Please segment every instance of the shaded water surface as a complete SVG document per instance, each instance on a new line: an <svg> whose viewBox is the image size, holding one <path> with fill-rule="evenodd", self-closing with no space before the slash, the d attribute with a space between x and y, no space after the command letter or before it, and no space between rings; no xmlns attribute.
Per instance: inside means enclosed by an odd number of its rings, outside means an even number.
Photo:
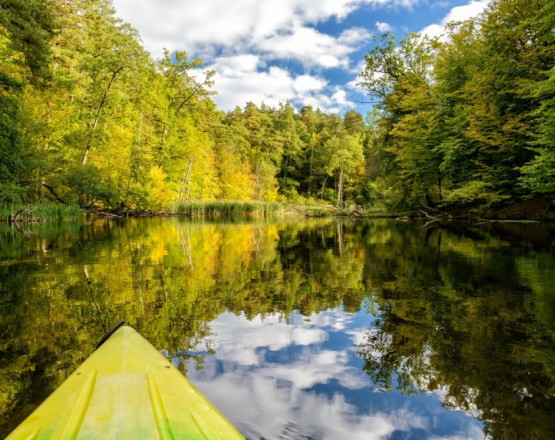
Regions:
<svg viewBox="0 0 555 440"><path fill-rule="evenodd" d="M87 357L108 328L121 319L128 320L184 373L249 439L411 439L552 438L555 428L555 234L553 226L537 224L490 224L467 227L456 223L445 227L387 220L351 223L333 220L244 223L192 222L180 219L142 219L123 222L105 221L37 225L23 231L0 229L0 437L4 437Z"/></svg>

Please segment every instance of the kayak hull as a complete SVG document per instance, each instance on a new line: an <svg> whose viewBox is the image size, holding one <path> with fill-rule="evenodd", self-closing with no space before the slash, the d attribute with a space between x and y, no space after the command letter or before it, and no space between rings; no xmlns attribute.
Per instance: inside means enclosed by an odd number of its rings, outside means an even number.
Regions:
<svg viewBox="0 0 555 440"><path fill-rule="evenodd" d="M241 435L209 401L165 358L147 341L131 327L125 326L120 328L100 347L41 405L9 436L8 440L31 439L165 439L243 439Z"/></svg>

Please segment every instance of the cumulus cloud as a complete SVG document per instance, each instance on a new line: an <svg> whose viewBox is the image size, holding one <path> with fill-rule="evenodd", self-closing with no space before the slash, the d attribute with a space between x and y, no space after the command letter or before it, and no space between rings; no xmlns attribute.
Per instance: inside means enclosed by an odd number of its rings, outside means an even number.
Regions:
<svg viewBox="0 0 555 440"><path fill-rule="evenodd" d="M187 49L193 52L207 51L210 46L224 46L231 49L246 46L256 46L260 40L289 29L293 26L308 26L334 18L340 21L362 5L412 7L418 0L282 0L278 2L265 2L258 0L205 0L201 2L178 2L174 0L113 0L119 16L131 23L140 31L147 49L158 56L164 46L171 51Z"/></svg>
<svg viewBox="0 0 555 440"><path fill-rule="evenodd" d="M338 112L355 106L346 99L344 93L334 88L324 89L327 82L317 73L327 69L341 69L352 74L350 55L371 38L370 31L360 27L347 28L339 35L327 34L316 29L316 24L332 20L341 22L352 12L365 5L371 7L411 7L420 0L282 0L275 2L256 0L205 0L193 3L170 0L114 0L117 14L139 30L146 48L157 59L166 47L169 51L186 50L191 57L203 57L208 68L216 69L215 86L218 93L214 100L224 111L244 104L248 101L273 105L288 100L304 105L313 105L325 111ZM289 62L300 64L305 70L295 75L287 66Z"/></svg>
<svg viewBox="0 0 555 440"><path fill-rule="evenodd" d="M360 79L357 77L346 84L347 87L357 93L366 95L369 92L364 88L359 85L359 83ZM361 70L357 70L359 74L364 68L364 66L362 66Z"/></svg>
<svg viewBox="0 0 555 440"><path fill-rule="evenodd" d="M377 28L379 32L383 33L387 32L391 32L393 29L393 27L389 24L385 22L378 22L380 21L376 22L376 28Z"/></svg>
<svg viewBox="0 0 555 440"><path fill-rule="evenodd" d="M313 28L299 26L293 28L290 32L277 34L260 41L257 48L265 54L268 59L295 59L307 65L317 65L325 68L348 67L349 63L348 55L356 50L358 43L370 37L370 33L362 29L351 29L344 32L337 38L319 32Z"/></svg>
<svg viewBox="0 0 555 440"><path fill-rule="evenodd" d="M216 91L220 92L212 98L222 110L230 110L237 106L241 107L247 102L251 101L259 106L263 101L266 105L277 106L281 102L289 101L298 106L310 105L331 112L339 112L345 107L349 108L353 105L349 102L338 92L340 88L336 86L329 86L328 81L318 75L304 74L295 75L286 69L275 66L265 67L265 64L259 56L251 55L239 55L219 58L210 67L216 71L214 78Z"/></svg>
<svg viewBox="0 0 555 440"><path fill-rule="evenodd" d="M451 22L463 21L477 16L484 11L490 2L490 0L472 0L470 3L452 8L448 14L442 19L440 23L432 24L421 30L420 33L431 37L441 37L444 33L445 29L445 25Z"/></svg>

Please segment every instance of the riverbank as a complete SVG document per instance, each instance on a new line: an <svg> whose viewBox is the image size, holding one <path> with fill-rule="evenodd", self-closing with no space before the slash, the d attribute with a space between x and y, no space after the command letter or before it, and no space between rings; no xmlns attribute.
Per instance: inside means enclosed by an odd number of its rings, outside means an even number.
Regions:
<svg viewBox="0 0 555 440"><path fill-rule="evenodd" d="M344 208L338 208L332 205L263 202L225 201L194 201L177 204L166 210L159 211L118 209L114 210L84 209L75 204L69 205L50 203L35 204L17 207L0 206L0 221L17 223L40 222L55 220L75 219L85 215L112 218L171 216L220 219L231 218L253 218L298 216L307 218L322 217L365 218L388 218L440 220L512 221L555 221L555 204L550 196L538 196L533 198L510 201L488 206L453 206L441 209L427 207L399 212L390 212L382 210L376 210L371 207L364 208L354 205Z"/></svg>
<svg viewBox="0 0 555 440"><path fill-rule="evenodd" d="M21 206L0 206L0 222L21 223L33 223L57 220L75 219L84 216L95 216L109 218L147 217L164 216L180 216L200 218L221 218L244 217L248 218L267 217L277 217L298 214L297 210L286 204L261 202L219 201L196 201L177 204L166 210L157 211L147 210L101 209L81 208L77 205L67 205L59 203L40 203Z"/></svg>
<svg viewBox="0 0 555 440"><path fill-rule="evenodd" d="M55 220L75 219L80 218L83 214L81 208L76 204L70 204L52 203L49 202L45 203L40 203L21 205L14 205L10 206L4 205L0 205L0 222L18 222L22 223L35 222L41 222Z"/></svg>
<svg viewBox="0 0 555 440"><path fill-rule="evenodd" d="M528 198L513 198L486 205L454 205L444 209L435 209L424 207L416 212L416 216L432 219L436 218L449 219L500 221L547 221L551 222L555 221L555 209L554 196L548 195L539 195Z"/></svg>

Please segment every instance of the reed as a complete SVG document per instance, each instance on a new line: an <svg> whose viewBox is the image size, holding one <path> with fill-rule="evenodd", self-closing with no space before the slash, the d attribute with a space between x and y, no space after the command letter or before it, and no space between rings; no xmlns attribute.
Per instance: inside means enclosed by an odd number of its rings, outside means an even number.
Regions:
<svg viewBox="0 0 555 440"><path fill-rule="evenodd" d="M81 217L81 212L79 206L75 204L66 205L54 203L41 203L43 204L32 205L0 205L0 220L7 221L10 215L16 213L26 206L29 208L21 213L21 221L37 221L61 219L71 219Z"/></svg>
<svg viewBox="0 0 555 440"><path fill-rule="evenodd" d="M192 201L174 205L172 211L173 213L195 217L223 218L240 217L269 217L283 214L285 210L284 206L277 203L255 202L231 201Z"/></svg>

